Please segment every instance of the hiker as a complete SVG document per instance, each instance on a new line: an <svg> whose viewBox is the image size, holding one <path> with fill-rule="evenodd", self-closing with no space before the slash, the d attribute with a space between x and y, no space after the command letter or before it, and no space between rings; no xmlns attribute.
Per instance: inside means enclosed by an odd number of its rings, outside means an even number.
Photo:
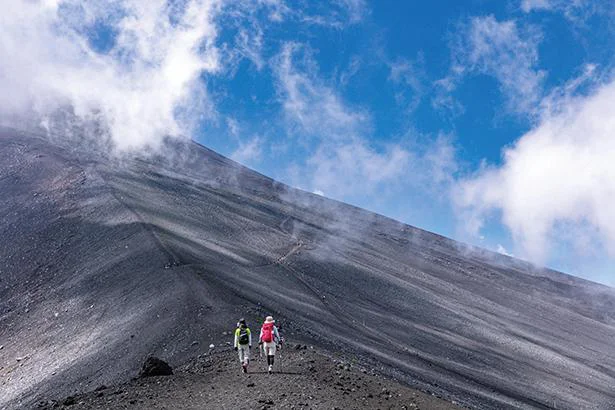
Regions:
<svg viewBox="0 0 615 410"><path fill-rule="evenodd" d="M250 350L252 346L252 341L251 332L249 328L246 323L246 319L241 318L237 324L237 328L235 332L234 341L234 347L236 352L237 350L243 373L247 373L248 366L249 362Z"/></svg>
<svg viewBox="0 0 615 410"><path fill-rule="evenodd" d="M263 351L267 357L268 373L272 373L274 361L276 350L281 340L274 320L272 316L267 316L261 328L259 339L259 348L262 343Z"/></svg>

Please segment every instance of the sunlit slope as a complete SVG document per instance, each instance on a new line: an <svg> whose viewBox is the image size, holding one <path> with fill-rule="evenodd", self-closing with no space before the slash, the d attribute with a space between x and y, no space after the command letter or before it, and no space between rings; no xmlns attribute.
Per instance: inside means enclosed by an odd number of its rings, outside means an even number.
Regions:
<svg viewBox="0 0 615 410"><path fill-rule="evenodd" d="M157 157L128 157L113 160L4 130L0 135L0 214L2 218L0 256L0 385L0 404L35 399L40 394L62 394L89 389L133 376L145 355L155 353L176 363L205 351L208 344L228 341L221 333L231 328L239 315L254 318L270 312L283 324L287 338L304 339L362 360L409 383L433 390L466 404L485 408L502 407L610 408L615 403L614 292L609 288L551 271L539 271L522 262L470 248L441 237L359 209L281 185L194 143L168 143Z"/></svg>

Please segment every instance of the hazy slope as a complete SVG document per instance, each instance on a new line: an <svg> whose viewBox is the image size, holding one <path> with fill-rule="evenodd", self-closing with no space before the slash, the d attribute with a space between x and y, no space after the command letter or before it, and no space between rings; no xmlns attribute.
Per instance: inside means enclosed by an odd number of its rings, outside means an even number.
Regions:
<svg viewBox="0 0 615 410"><path fill-rule="evenodd" d="M272 311L284 326L286 335L361 358L413 385L426 386L462 403L486 408L505 407L610 408L615 406L614 290L552 271L536 272L527 264L494 254L472 250L447 239L356 208L288 188L236 164L196 144L168 143L161 157L110 160L6 130L0 130L0 343L0 406L31 402L39 396L68 394L134 375L145 354L156 353L177 364L203 350L204 344L224 342L220 335L242 315L253 320Z"/></svg>

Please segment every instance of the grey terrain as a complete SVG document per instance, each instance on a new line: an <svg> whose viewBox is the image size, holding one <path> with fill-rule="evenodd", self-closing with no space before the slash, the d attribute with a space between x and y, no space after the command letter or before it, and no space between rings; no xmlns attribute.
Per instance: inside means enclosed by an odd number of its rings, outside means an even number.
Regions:
<svg viewBox="0 0 615 410"><path fill-rule="evenodd" d="M67 397L61 400L44 400L35 405L40 410L47 410L59 408L77 410L129 409L136 410L189 409L199 410L206 409L263 410L284 409L341 410L345 409L460 410L455 404L395 382L351 361L332 359L305 345L287 345L277 357L276 369L271 375L266 372L266 359L254 354L248 374L241 373L235 352L229 348L205 353L176 369L172 376L140 377L116 386L102 385L87 393Z"/></svg>
<svg viewBox="0 0 615 410"><path fill-rule="evenodd" d="M472 408L502 408L615 409L615 293L613 289L462 244L367 211L287 187L231 161L193 142L167 142L158 154L111 157L86 147L87 142L57 142L10 129L0 129L0 408L30 407L42 398L61 397L131 380L147 355L154 354L177 366L207 351L210 343L224 346L238 317L245 316L251 324L272 313L287 339L316 346L319 350L346 357L403 383Z"/></svg>

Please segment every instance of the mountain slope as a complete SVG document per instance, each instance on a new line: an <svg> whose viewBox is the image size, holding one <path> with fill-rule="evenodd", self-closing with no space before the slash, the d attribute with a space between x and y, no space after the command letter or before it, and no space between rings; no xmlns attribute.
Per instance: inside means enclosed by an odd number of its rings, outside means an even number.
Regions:
<svg viewBox="0 0 615 410"><path fill-rule="evenodd" d="M288 337L355 357L406 383L431 390L464 404L477 407L608 408L615 406L614 290L553 271L539 271L520 261L478 250L369 212L281 185L194 143L167 142L161 155L116 159L92 154L80 147L64 146L11 130L1 130L0 139L0 208L2 245L0 249L0 405L29 404L39 396L61 396L133 376L146 354L157 354L176 364L200 353L208 343L224 343L220 333L230 330L240 315L254 323L272 312Z"/></svg>

